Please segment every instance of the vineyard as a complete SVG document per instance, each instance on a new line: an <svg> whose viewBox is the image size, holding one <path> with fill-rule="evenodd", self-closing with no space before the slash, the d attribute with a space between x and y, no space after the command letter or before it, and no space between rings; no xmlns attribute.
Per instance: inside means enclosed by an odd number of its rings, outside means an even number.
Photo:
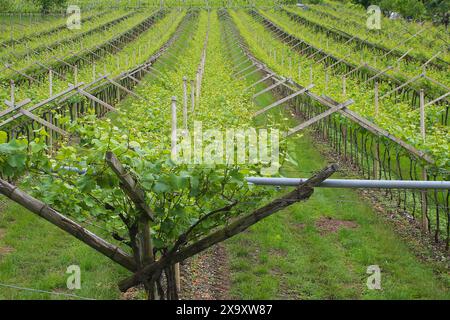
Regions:
<svg viewBox="0 0 450 320"><path fill-rule="evenodd" d="M231 299L450 299L450 74L449 33L444 25L382 17L380 30L368 30L368 13L363 7L331 1L299 6L294 3L261 1L80 1L72 3L82 8L79 18L56 10L50 14L12 13L0 15L0 299L148 299L152 300ZM74 18L80 28L72 28L67 21ZM381 274L373 284L371 273Z"/></svg>

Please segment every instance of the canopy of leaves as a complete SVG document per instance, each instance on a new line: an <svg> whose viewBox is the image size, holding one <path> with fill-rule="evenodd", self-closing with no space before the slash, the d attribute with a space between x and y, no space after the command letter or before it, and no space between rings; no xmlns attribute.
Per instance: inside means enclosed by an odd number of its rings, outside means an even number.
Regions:
<svg viewBox="0 0 450 320"><path fill-rule="evenodd" d="M66 4L66 0L33 0L39 7L40 11L43 13L48 13L52 10L61 8Z"/></svg>

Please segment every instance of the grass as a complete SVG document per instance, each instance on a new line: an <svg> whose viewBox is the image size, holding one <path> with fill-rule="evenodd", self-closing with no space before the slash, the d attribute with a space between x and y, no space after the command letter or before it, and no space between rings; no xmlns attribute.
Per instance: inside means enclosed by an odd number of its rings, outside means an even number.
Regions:
<svg viewBox="0 0 450 320"><path fill-rule="evenodd" d="M0 240L0 284L6 284L60 293L74 294L84 297L99 299L118 299L120 294L116 284L121 279L129 275L127 271L86 245L70 236L44 220L34 215L17 205L9 204L7 208L0 212L0 229L4 229L4 235ZM0 286L0 299L62 299L67 297L57 295L7 288ZM67 279L70 275L65 272L70 265L79 265L81 269L81 290L68 290L66 284ZM9 248L12 252L2 255L1 248Z"/></svg>
<svg viewBox="0 0 450 320"><path fill-rule="evenodd" d="M430 262L426 263L418 259L409 245L397 235L392 225L386 222L386 218L376 213L366 201L354 190L317 188L311 199L306 202L296 204L262 221L244 233L227 241L226 246L229 254L232 280L231 295L239 299L450 299L450 277L445 267ZM297 161L298 165L290 163L281 168L281 173L286 176L295 177L306 177L327 165L318 145L307 132L300 136L289 139L288 148L290 156ZM366 272L369 265L378 265L381 269L381 290L368 290L366 283L369 276ZM333 223L328 218L354 222L357 228L340 228L335 232L324 232L318 227L318 223ZM255 103L261 107L268 105L276 99L270 94L263 94ZM282 121L287 116L282 107L271 111L271 117ZM262 117L255 122L260 124L268 119ZM334 178L343 176L337 173Z"/></svg>

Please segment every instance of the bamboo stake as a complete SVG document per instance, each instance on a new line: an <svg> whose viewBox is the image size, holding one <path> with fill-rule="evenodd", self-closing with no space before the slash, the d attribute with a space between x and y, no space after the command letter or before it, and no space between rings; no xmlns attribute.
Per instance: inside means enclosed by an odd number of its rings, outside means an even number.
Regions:
<svg viewBox="0 0 450 320"><path fill-rule="evenodd" d="M190 81L191 87L191 112L194 113L195 105L195 81L193 80Z"/></svg>
<svg viewBox="0 0 450 320"><path fill-rule="evenodd" d="M52 97L53 95L53 74L52 70L49 70L49 96Z"/></svg>
<svg viewBox="0 0 450 320"><path fill-rule="evenodd" d="M343 76L342 79L343 95L345 98L346 94L346 76Z"/></svg>
<svg viewBox="0 0 450 320"><path fill-rule="evenodd" d="M177 99L174 95L172 98L171 113L171 147L172 157L174 157L177 153L177 145L176 147L177 139L177 104L176 106Z"/></svg>
<svg viewBox="0 0 450 320"><path fill-rule="evenodd" d="M427 190L421 190L421 198L422 220L422 231L427 234L429 225L427 214L428 210L427 197ZM420 127L422 139L425 141L426 137L425 110L424 91L422 88L420 91ZM426 167L422 167L422 180L427 180L427 171Z"/></svg>
<svg viewBox="0 0 450 320"><path fill-rule="evenodd" d="M185 75L183 78L183 125L185 130L189 129L188 128L188 106L187 87L187 78Z"/></svg>
<svg viewBox="0 0 450 320"><path fill-rule="evenodd" d="M377 138L377 141L375 145L375 157L376 159L373 170L374 178L376 179L378 178L379 168L379 162L380 156L379 151L379 142ZM379 115L379 85L378 81L375 81L375 107L374 116L375 114L375 119L377 119Z"/></svg>
<svg viewBox="0 0 450 320"><path fill-rule="evenodd" d="M74 80L76 86L78 83L78 68L76 64L74 67Z"/></svg>

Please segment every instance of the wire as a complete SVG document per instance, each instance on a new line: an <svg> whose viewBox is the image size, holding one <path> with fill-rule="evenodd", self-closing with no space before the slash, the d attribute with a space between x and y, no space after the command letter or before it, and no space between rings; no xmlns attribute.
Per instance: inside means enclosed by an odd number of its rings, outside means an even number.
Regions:
<svg viewBox="0 0 450 320"><path fill-rule="evenodd" d="M33 292L50 294L53 295L57 295L71 297L77 298L85 300L97 300L93 298L84 297L73 294L61 293L48 291L37 289L30 288L17 286L13 285L6 284L0 283L0 287L1 286L9 288L21 290Z"/></svg>

